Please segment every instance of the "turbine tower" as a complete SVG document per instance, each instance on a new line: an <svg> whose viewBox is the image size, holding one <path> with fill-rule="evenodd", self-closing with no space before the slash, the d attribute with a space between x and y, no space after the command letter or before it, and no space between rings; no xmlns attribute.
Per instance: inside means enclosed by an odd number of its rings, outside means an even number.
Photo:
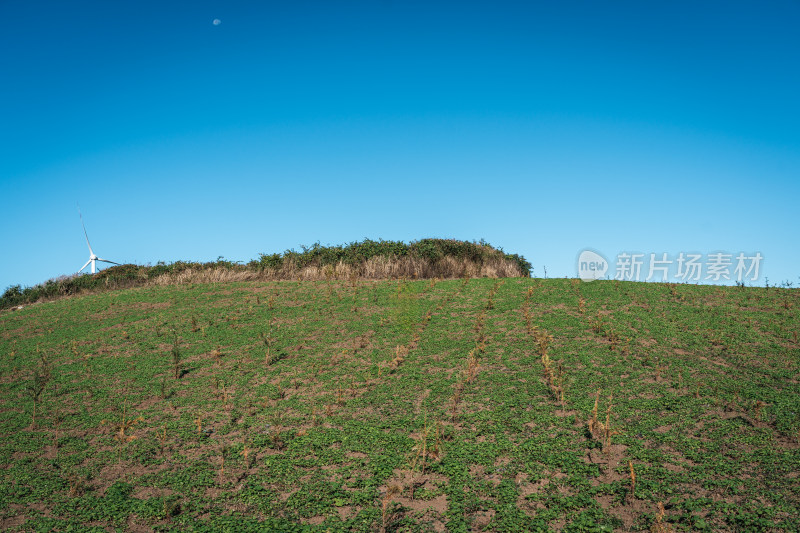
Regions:
<svg viewBox="0 0 800 533"><path fill-rule="evenodd" d="M121 264L112 261L100 258L94 253L89 242L88 235L86 231L82 216L79 208L79 215L88 247L90 252L90 257L89 259L78 272L79 273L83 271L87 266L91 264L91 274L95 274L97 270L96 269L96 262L99 261L109 263L116 265L120 265Z"/></svg>

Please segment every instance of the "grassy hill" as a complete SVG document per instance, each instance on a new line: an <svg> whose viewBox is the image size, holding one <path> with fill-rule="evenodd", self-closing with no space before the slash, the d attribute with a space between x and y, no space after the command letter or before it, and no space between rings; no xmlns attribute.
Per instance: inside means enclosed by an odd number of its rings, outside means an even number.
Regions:
<svg viewBox="0 0 800 533"><path fill-rule="evenodd" d="M207 530L429 531L800 530L800 352L797 290L530 279L407 280L336 280L317 281L259 281L147 286L70 298L0 313L0 529L48 529Z"/></svg>
<svg viewBox="0 0 800 533"><path fill-rule="evenodd" d="M426 238L409 242L366 239L343 245L323 245L302 246L302 252L291 249L281 253L263 254L247 263L227 261L221 256L216 261L204 263L181 261L151 265L124 264L104 269L95 275L76 274L57 278L31 287L9 286L0 297L0 310L26 304L57 299L66 296L135 287L199 282L357 279L417 279L479 277L530 277L532 266L522 255L507 253L482 240L478 242L436 238Z"/></svg>

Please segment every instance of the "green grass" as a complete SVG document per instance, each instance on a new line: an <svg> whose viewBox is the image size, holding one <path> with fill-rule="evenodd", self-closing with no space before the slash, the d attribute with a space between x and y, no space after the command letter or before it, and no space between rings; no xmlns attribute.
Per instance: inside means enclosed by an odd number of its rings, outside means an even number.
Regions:
<svg viewBox="0 0 800 533"><path fill-rule="evenodd" d="M674 530L799 530L800 526L800 399L799 292L787 289L519 279L464 281L276 281L133 288L34 305L0 314L0 528L28 530L75 529L399 531L647 530L655 524L659 501L667 510L660 526ZM553 335L546 354L565 391L563 404L546 377L536 333ZM610 424L610 443L587 425L599 392L597 421ZM629 461L637 481L632 494Z"/></svg>

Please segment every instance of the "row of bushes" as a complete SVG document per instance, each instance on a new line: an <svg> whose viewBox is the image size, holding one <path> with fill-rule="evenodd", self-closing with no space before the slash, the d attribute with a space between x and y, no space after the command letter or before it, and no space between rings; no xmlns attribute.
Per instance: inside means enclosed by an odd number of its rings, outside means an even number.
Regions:
<svg viewBox="0 0 800 533"><path fill-rule="evenodd" d="M483 241L477 242L462 241L451 239L438 239L428 238L406 244L401 241L372 240L367 239L345 245L331 246L321 246L318 242L311 247L303 246L302 251L288 250L282 254L261 254L258 260L251 261L248 266L263 269L281 269L287 263L297 268L303 268L311 266L321 267L341 263L352 266L365 263L375 257L408 257L424 259L434 263L447 257L481 264L490 259L504 259L515 264L525 276L530 276L531 264L518 254L507 254Z"/></svg>
<svg viewBox="0 0 800 533"><path fill-rule="evenodd" d="M295 276L309 278L308 273L323 269L353 272L364 274L364 266L378 258L385 263L395 261L407 270L395 269L396 272L408 272L406 265L423 263L427 267L419 271L427 275L480 275L482 266L501 263L509 267L499 272L512 272L516 275L530 276L531 264L520 255L507 254L483 241L471 242L446 239L424 239L407 244L402 241L366 240L338 246L322 246L318 243L311 246L302 246L302 251L288 250L283 253L263 254L245 265L224 260L221 256L217 261L204 263L179 261L168 264L161 262L154 266L128 264L110 267L92 275L86 274L60 277L32 287L10 286L0 298L0 309L12 307L89 291L107 290L143 285L155 280L178 279L181 274L214 271L224 271L232 273L251 273L261 279L284 279ZM452 269L453 264L466 265L459 270ZM392 269L382 269L386 273Z"/></svg>

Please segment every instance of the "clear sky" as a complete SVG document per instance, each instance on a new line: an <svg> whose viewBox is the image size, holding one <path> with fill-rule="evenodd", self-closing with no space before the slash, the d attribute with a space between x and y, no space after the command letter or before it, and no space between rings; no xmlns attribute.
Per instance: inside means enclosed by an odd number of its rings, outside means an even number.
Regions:
<svg viewBox="0 0 800 533"><path fill-rule="evenodd" d="M101 257L120 262L248 260L304 244L340 244L364 238L410 240L426 237L481 238L530 259L536 276L576 276L577 253L591 247L612 262L619 253L761 253L760 283L800 282L800 2L491 2L411 0L252 2L74 1L3 0L0 39L0 196L3 206L0 290L13 284L31 285L78 270L89 257L75 204L80 204L93 249Z"/></svg>

